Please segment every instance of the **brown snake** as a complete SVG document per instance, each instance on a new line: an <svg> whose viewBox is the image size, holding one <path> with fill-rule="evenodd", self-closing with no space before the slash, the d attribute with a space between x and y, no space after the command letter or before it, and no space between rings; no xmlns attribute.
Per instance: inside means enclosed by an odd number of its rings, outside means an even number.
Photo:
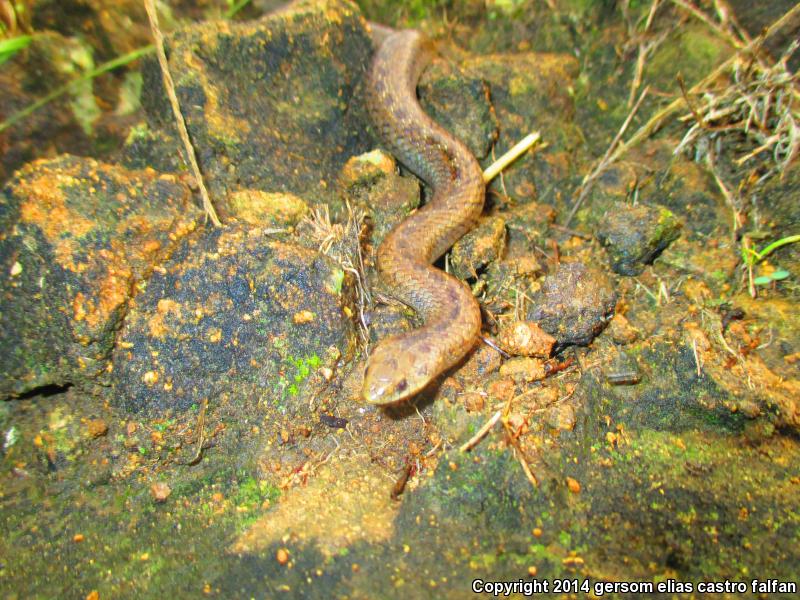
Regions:
<svg viewBox="0 0 800 600"><path fill-rule="evenodd" d="M367 102L371 118L384 144L407 167L433 188L433 199L396 226L383 241L377 252L377 269L393 296L414 308L426 323L418 329L379 341L369 357L363 389L364 399L373 404L390 404L410 397L422 390L432 379L459 361L474 345L481 328L480 307L466 284L431 265L475 225L482 211L485 191L481 168L466 146L442 128L423 111L417 99L416 86L420 76L433 54L431 46L419 32L406 30L393 33L384 40L374 59L369 76Z"/></svg>

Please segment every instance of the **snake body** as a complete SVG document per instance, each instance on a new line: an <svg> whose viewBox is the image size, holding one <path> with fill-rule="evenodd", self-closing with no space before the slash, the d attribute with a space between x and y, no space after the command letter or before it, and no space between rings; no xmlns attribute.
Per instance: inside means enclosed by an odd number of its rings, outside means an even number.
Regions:
<svg viewBox="0 0 800 600"><path fill-rule="evenodd" d="M396 226L386 237L377 251L377 267L380 275L395 297L415 309L425 322L420 328L384 339L377 344L368 359L363 390L364 399L373 404L391 404L410 397L422 390L432 379L459 361L473 346L480 332L481 322L480 307L465 283L432 266L456 241L475 226L482 211L485 191L481 168L466 146L446 131L423 111L417 99L416 88L419 77L433 55L432 47L418 31L406 30L390 34L382 43L373 61L367 87L367 105L371 119L386 147L405 165L433 189L432 199Z"/></svg>

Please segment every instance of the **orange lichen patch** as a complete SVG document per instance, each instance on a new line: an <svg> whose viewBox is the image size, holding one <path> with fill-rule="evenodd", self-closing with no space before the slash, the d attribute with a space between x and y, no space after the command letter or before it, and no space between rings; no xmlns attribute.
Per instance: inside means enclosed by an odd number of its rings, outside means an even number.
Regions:
<svg viewBox="0 0 800 600"><path fill-rule="evenodd" d="M298 312L293 315L293 322L296 324L304 324L312 322L316 317L315 313L307 310L303 310Z"/></svg>
<svg viewBox="0 0 800 600"><path fill-rule="evenodd" d="M393 534L393 523L397 507L387 491L386 479L377 471L370 467L368 458L355 457L347 461L334 460L321 466L305 486L291 488L281 497L281 501L239 537L229 550L236 553L256 553L288 535L303 541L312 541L326 556L333 556L358 541L373 543L386 543ZM361 471L361 476L355 476L355 471Z"/></svg>
<svg viewBox="0 0 800 600"><path fill-rule="evenodd" d="M219 107L225 105L225 101L221 103L218 97L218 87L209 82L205 66L191 49L187 48L182 57L182 61L192 69L192 75L200 80L200 84L205 92L206 103L204 113L206 125L210 136L219 140L223 140L227 143L241 143L241 139L249 134L251 130L251 124L245 119L240 119ZM213 39L218 39L218 36L209 36Z"/></svg>
<svg viewBox="0 0 800 600"><path fill-rule="evenodd" d="M518 356L528 356L549 357L556 340L553 336L544 331L537 323L529 321L515 321L501 326L497 341L501 348L510 354Z"/></svg>
<svg viewBox="0 0 800 600"><path fill-rule="evenodd" d="M100 280L98 293L99 303L96 311L88 313L86 321L90 326L95 327L105 322L111 315L115 311L126 302L129 296L132 275L128 269L115 269L110 263L106 268L106 275Z"/></svg>
<svg viewBox="0 0 800 600"><path fill-rule="evenodd" d="M500 371L501 376L510 377L515 381L522 382L531 382L544 379L547 375L544 361L534 358L513 358L501 366Z"/></svg>
<svg viewBox="0 0 800 600"><path fill-rule="evenodd" d="M87 310L86 299L83 293L78 292L73 299L72 308L73 306L73 319L77 322L83 321L86 317L88 311ZM87 309L89 310L93 310L93 305Z"/></svg>
<svg viewBox="0 0 800 600"><path fill-rule="evenodd" d="M20 221L38 226L55 250L56 259L63 268L73 271L80 271L79 267L74 264L72 257L77 246L76 240L85 235L95 227L95 223L67 207L64 187L77 184L77 180L69 174L59 172L54 177L51 173L39 174L31 178L22 178L16 189L16 194L27 199L20 205ZM32 171L38 165L47 161L38 161L27 167ZM70 232L70 236L64 236L65 232Z"/></svg>
<svg viewBox="0 0 800 600"><path fill-rule="evenodd" d="M254 226L266 225L283 226L294 226L308 213L309 209L307 204L300 198L290 193L274 193L248 189L234 191L228 195L228 204L234 216Z"/></svg>
<svg viewBox="0 0 800 600"><path fill-rule="evenodd" d="M371 178L382 175L390 175L396 172L396 162L391 156L380 150L373 150L373 151L357 156L350 158L343 168L339 177L339 182L342 188L347 188Z"/></svg>
<svg viewBox="0 0 800 600"><path fill-rule="evenodd" d="M171 314L175 316L176 320L181 318L181 305L174 301L169 299L160 299L157 304L157 312L148 321L148 328L151 336L158 339L163 339L169 331L164 318Z"/></svg>

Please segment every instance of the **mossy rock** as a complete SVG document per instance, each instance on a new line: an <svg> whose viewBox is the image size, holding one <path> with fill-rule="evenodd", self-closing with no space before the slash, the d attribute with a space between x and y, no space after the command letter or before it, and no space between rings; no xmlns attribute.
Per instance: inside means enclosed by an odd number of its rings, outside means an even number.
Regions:
<svg viewBox="0 0 800 600"><path fill-rule="evenodd" d="M19 171L0 196L0 266L4 274L0 282L0 345L10 350L0 354L0 395L25 393L38 387L81 382L95 377L104 369L114 338L136 286L146 280L156 263L170 252L176 241L198 226L199 211L190 203L190 191L175 178L150 171L133 171L83 158L67 156L34 162Z"/></svg>

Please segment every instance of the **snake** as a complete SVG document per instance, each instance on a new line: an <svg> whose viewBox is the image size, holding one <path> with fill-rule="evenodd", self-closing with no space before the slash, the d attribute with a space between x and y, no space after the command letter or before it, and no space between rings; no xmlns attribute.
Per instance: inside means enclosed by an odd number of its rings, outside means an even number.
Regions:
<svg viewBox="0 0 800 600"><path fill-rule="evenodd" d="M423 322L421 327L380 340L368 356L362 393L368 403L379 405L393 404L413 397L441 374L458 363L475 345L481 330L481 308L467 284L432 265L463 235L475 227L483 209L485 186L480 165L467 147L424 112L418 100L416 90L420 76L436 54L431 42L417 30L399 30L387 35L375 54L367 77L366 104L372 123L384 147L433 190L430 200L395 226L377 248L376 265L379 276L393 297L414 309Z"/></svg>

